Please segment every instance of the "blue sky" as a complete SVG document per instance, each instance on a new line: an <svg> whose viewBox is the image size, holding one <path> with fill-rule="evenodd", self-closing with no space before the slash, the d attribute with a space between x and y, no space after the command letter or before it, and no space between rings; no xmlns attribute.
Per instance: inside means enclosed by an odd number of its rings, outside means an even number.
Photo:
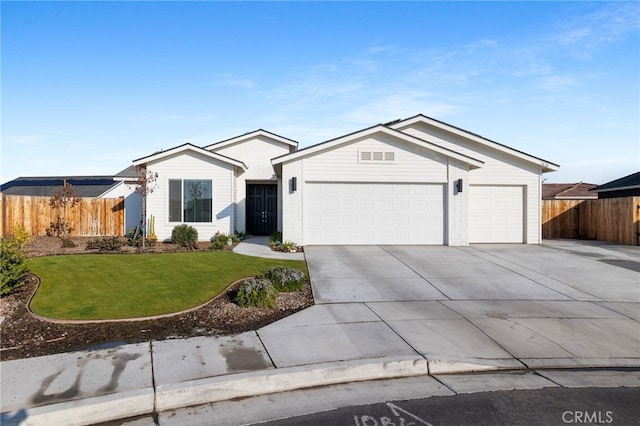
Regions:
<svg viewBox="0 0 640 426"><path fill-rule="evenodd" d="M128 166L134 159L187 142L202 146L261 128L301 142L303 147L377 124L422 113L561 165L560 171L546 175L548 182L605 182L640 170L640 2L65 2L1 2L2 183L18 176L112 174Z"/></svg>

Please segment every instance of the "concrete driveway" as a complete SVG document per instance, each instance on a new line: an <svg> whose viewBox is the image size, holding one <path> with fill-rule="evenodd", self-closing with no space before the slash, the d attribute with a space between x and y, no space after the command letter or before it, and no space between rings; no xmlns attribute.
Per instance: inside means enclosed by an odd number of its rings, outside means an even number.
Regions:
<svg viewBox="0 0 640 426"><path fill-rule="evenodd" d="M512 245L481 245L468 247L400 246L304 247L317 305L260 330L259 334L276 367L288 367L317 363L404 356L408 359L418 355L428 360L430 373L505 368L640 366L640 248L628 247L620 251L614 246L590 245L569 241L552 241L540 246Z"/></svg>
<svg viewBox="0 0 640 426"><path fill-rule="evenodd" d="M467 247L427 246L348 246L342 247L314 246L305 248L316 303L374 302L424 300L538 300L614 302L640 302L640 247L634 252L633 247L625 246L623 250L611 245L593 245L557 240L539 246L519 245L479 245Z"/></svg>

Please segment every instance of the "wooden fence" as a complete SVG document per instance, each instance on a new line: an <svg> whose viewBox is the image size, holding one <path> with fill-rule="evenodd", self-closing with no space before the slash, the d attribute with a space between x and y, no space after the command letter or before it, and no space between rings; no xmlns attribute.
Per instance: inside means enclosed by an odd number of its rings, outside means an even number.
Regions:
<svg viewBox="0 0 640 426"><path fill-rule="evenodd" d="M123 235L124 229L124 198L81 198L80 203L72 208L67 208L66 218L72 228L71 236ZM58 216L63 214L49 205L50 197L28 196L14 196L2 194L0 204L1 208L0 229L2 237L12 234L16 225L22 226L32 235L45 235L51 223L56 221Z"/></svg>
<svg viewBox="0 0 640 426"><path fill-rule="evenodd" d="M634 245L640 245L640 197L622 197L616 198L589 200L543 200L542 209L542 232L543 238L564 238L593 239L606 242Z"/></svg>

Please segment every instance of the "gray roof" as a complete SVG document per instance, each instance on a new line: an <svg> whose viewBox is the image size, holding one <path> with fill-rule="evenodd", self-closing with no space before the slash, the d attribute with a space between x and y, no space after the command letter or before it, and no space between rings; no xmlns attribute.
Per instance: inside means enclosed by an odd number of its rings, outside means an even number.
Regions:
<svg viewBox="0 0 640 426"><path fill-rule="evenodd" d="M7 195L42 196L50 197L57 191L63 188L65 179L71 185L76 193L80 197L97 197L120 183L115 181L112 176L70 176L68 177L20 177L1 185L0 191Z"/></svg>
<svg viewBox="0 0 640 426"><path fill-rule="evenodd" d="M612 191L621 189L634 188L640 187L640 172L636 172L627 176L617 179L591 189L591 191L596 192Z"/></svg>
<svg viewBox="0 0 640 426"><path fill-rule="evenodd" d="M127 178L136 179L140 176L135 166L131 165L126 168L122 170L114 175L114 178L119 179Z"/></svg>

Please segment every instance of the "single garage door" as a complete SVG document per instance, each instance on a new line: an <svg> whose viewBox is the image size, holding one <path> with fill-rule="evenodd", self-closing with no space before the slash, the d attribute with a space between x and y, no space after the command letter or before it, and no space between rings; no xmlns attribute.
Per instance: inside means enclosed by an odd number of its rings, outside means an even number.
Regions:
<svg viewBox="0 0 640 426"><path fill-rule="evenodd" d="M524 190L522 186L496 186L470 185L469 190L469 243L523 243L524 239Z"/></svg>
<svg viewBox="0 0 640 426"><path fill-rule="evenodd" d="M444 185L440 184L359 183L331 183L307 182L305 186L305 244L444 244Z"/></svg>

